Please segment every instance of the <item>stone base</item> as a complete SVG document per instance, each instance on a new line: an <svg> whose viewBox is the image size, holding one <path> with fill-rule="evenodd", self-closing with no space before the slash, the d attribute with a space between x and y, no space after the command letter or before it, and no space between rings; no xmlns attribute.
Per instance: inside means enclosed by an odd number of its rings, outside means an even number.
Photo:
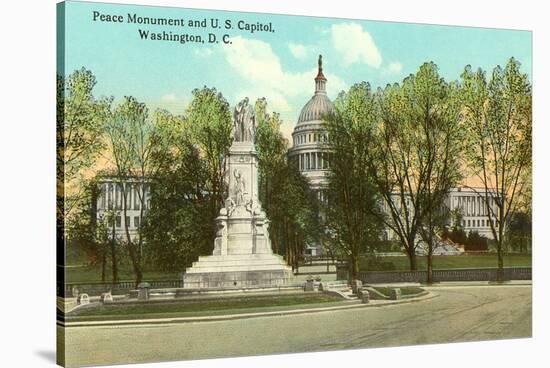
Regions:
<svg viewBox="0 0 550 368"><path fill-rule="evenodd" d="M183 289L234 288L263 287L274 287L286 285L292 282L294 277L291 268L287 266L280 256L271 254L251 254L245 255L212 256L202 257L189 268L183 276Z"/></svg>

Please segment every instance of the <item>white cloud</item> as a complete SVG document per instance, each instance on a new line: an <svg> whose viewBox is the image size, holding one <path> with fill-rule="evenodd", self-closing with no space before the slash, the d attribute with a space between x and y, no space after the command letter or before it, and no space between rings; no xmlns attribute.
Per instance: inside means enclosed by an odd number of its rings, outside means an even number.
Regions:
<svg viewBox="0 0 550 368"><path fill-rule="evenodd" d="M169 93L162 96L161 95L161 100L162 102L166 102L171 103L177 101L177 97L176 95L172 93Z"/></svg>
<svg viewBox="0 0 550 368"><path fill-rule="evenodd" d="M210 56L215 52L210 48L197 48L194 50L194 54L200 57L206 57Z"/></svg>
<svg viewBox="0 0 550 368"><path fill-rule="evenodd" d="M396 74L401 72L402 70L402 64L399 62L393 62L388 65L388 70L390 73L394 73Z"/></svg>
<svg viewBox="0 0 550 368"><path fill-rule="evenodd" d="M308 51L307 53L307 48L303 45L290 42L288 45L290 51L292 55L296 58L300 60L305 60L307 57Z"/></svg>
<svg viewBox="0 0 550 368"><path fill-rule="evenodd" d="M289 119L296 120L300 109L307 102L307 98L314 93L314 78L317 72L316 65L316 59L312 60L313 68L305 72L294 73L284 70L279 58L268 43L258 40L248 39L241 37L234 37L231 45L225 45L223 49L227 61L234 71L242 81L241 87L235 86L236 98L242 98L246 96L253 100L260 97L265 97L271 109L280 113ZM338 92L346 87L345 82L333 74L325 73L328 80L327 88L329 96L333 96ZM304 97L299 104L291 104L288 100L297 97Z"/></svg>
<svg viewBox="0 0 550 368"><path fill-rule="evenodd" d="M154 111L157 109L165 109L176 115L184 113L185 109L192 98L189 94L179 95L178 94L169 92L162 95L159 99L154 99L147 104L150 106L150 111Z"/></svg>
<svg viewBox="0 0 550 368"><path fill-rule="evenodd" d="M373 39L370 34L362 29L362 26L356 23L341 23L331 25L331 35L333 47L343 55L343 61L344 65L348 65L356 63L364 63L375 68L379 68L382 62L382 57Z"/></svg>

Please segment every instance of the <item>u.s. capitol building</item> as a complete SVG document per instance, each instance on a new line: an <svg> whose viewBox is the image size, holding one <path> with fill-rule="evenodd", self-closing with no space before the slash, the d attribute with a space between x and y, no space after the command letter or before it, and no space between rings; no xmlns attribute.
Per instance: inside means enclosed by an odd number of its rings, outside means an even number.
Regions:
<svg viewBox="0 0 550 368"><path fill-rule="evenodd" d="M324 201L324 189L326 186L330 167L328 157L329 153L326 146L327 136L323 126L323 115L334 111L334 105L327 95L326 88L327 80L323 73L322 64L322 57L319 56L317 76L314 78L315 84L314 94L301 110L297 123L292 134L293 145L289 150L288 154L289 160L293 161L298 166L299 170L308 180L312 189L316 192L319 200ZM322 253L322 244L309 244L306 250L307 253L315 255Z"/></svg>
<svg viewBox="0 0 550 368"><path fill-rule="evenodd" d="M320 54L318 62L318 70L317 75L314 79L315 85L314 94L307 103L303 106L292 134L292 146L289 150L288 157L299 169L302 175L308 179L311 189L316 193L319 200L324 202L330 165L327 133L323 125L323 116L336 110L334 105L327 95L326 88L327 80L323 73L322 58ZM493 194L489 193L489 201L494 214L489 214L484 204L484 189L464 188L451 188L444 204L451 210L458 208L463 217L462 225L466 233L474 231L488 238L493 238L489 221L493 222L498 227L495 215L498 209L494 201ZM322 244L308 244L306 250L307 254L317 255L323 253Z"/></svg>

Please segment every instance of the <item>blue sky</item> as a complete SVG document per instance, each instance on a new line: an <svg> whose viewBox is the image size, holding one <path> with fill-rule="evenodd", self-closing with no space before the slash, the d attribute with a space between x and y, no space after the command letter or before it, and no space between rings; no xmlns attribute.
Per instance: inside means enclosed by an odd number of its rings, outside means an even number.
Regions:
<svg viewBox="0 0 550 368"><path fill-rule="evenodd" d="M511 55L522 63L522 70L531 77L532 56L530 32L520 31L324 18L230 12L78 2L69 2L66 11L66 42L65 65L67 74L82 67L92 70L98 80L95 95L114 96L116 101L129 94L144 102L152 109L164 108L175 114L182 114L190 100L192 90L203 86L216 87L233 106L246 95L252 100L266 96L270 110L279 112L284 122L281 130L288 136L293 128L302 107L313 94L318 54L323 54L323 63L329 97L333 100L339 91L361 81L368 81L375 87L400 81L426 61L433 61L439 66L441 75L447 80L457 79L466 64L489 71L497 65L504 65ZM164 42L139 39L138 29L160 32L199 34L205 37L212 30L93 21L93 11L108 14L123 15L125 22L128 13L136 13L140 16L193 19L214 18L253 23L273 23L274 33L252 33L235 29L229 30L231 45L215 44ZM221 36L227 31L213 31Z"/></svg>

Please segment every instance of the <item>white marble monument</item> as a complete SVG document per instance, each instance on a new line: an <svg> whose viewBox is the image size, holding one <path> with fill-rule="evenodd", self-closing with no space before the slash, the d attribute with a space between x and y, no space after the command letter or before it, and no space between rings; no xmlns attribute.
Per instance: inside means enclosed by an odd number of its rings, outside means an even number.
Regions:
<svg viewBox="0 0 550 368"><path fill-rule="evenodd" d="M201 256L183 276L184 289L222 288L273 287L289 283L293 277L292 270L279 255L273 254L269 236L269 222L258 199L258 159L254 144L256 131L254 109L248 102L245 98L235 109L233 119L233 142L226 159L228 194L225 204L216 220L218 227L213 254L209 256Z"/></svg>

